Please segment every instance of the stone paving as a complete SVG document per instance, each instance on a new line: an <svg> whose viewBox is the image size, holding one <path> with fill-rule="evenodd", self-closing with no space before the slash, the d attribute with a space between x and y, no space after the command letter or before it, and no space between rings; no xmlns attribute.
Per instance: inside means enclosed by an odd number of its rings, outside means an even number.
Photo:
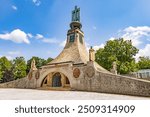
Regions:
<svg viewBox="0 0 150 117"><path fill-rule="evenodd" d="M120 95L112 94L100 93L90 92L72 91L58 91L44 90L26 89L14 89L4 88L0 88L0 100L145 100L150 99L150 98L146 97L138 97L134 96Z"/></svg>

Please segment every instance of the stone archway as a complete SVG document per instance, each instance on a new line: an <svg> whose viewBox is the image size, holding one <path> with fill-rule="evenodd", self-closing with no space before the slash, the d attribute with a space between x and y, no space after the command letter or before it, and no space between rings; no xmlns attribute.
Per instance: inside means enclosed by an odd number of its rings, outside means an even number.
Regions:
<svg viewBox="0 0 150 117"><path fill-rule="evenodd" d="M54 87L60 88L58 87L63 88L70 88L70 82L67 76L66 77L63 73L59 72L52 72L48 74L47 74L45 78L44 78L42 82L41 87L52 88L56 88Z"/></svg>

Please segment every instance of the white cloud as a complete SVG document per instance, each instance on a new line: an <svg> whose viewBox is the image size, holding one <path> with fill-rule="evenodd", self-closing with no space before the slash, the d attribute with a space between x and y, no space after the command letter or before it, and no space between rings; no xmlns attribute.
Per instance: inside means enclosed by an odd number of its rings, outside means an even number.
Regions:
<svg viewBox="0 0 150 117"><path fill-rule="evenodd" d="M42 3L41 2L40 0L32 0L35 5L38 6Z"/></svg>
<svg viewBox="0 0 150 117"><path fill-rule="evenodd" d="M139 48L139 52L135 57L137 61L140 56L149 56L150 58L150 44L146 44L146 46L144 48L140 49Z"/></svg>
<svg viewBox="0 0 150 117"><path fill-rule="evenodd" d="M126 28L120 33L122 33L121 36L122 37L127 40L132 40L133 45L137 47L141 45L143 42L143 40L141 39L146 38L150 38L150 27L146 26L142 26L134 27L131 26Z"/></svg>
<svg viewBox="0 0 150 117"><path fill-rule="evenodd" d="M93 46L93 48L95 51L101 48L104 48L104 44L102 43L103 44Z"/></svg>
<svg viewBox="0 0 150 117"><path fill-rule="evenodd" d="M41 39L45 37L44 36L40 34L36 34L35 38L37 39Z"/></svg>
<svg viewBox="0 0 150 117"><path fill-rule="evenodd" d="M112 40L112 41L116 38L112 37L108 40Z"/></svg>
<svg viewBox="0 0 150 117"><path fill-rule="evenodd" d="M19 43L24 43L29 44L30 42L28 38L28 36L25 32L20 30L21 29L16 29L11 32L10 33L0 34L0 39L14 41L12 42Z"/></svg>
<svg viewBox="0 0 150 117"><path fill-rule="evenodd" d="M36 34L35 39L40 39L42 42L47 43L51 43L49 44L54 43L58 44L60 42L55 38L47 38L40 34Z"/></svg>
<svg viewBox="0 0 150 117"><path fill-rule="evenodd" d="M101 48L104 48L104 44L103 43L99 45L92 46L92 48L96 51ZM88 52L91 47L89 43L85 42L85 45Z"/></svg>
<svg viewBox="0 0 150 117"><path fill-rule="evenodd" d="M14 5L12 5L12 9L15 10L19 9Z"/></svg>
<svg viewBox="0 0 150 117"><path fill-rule="evenodd" d="M29 33L26 35L30 38L33 38L33 35L30 33Z"/></svg>
<svg viewBox="0 0 150 117"><path fill-rule="evenodd" d="M117 33L119 38L121 37L125 39L126 40L131 40L133 45L137 47L138 48L139 48L139 51L137 55L135 57L137 62L139 60L137 59L141 56L149 56L150 58L150 44L147 44L144 42L149 41L150 41L150 27L148 26L138 26L136 27L130 26L122 30L119 30ZM114 37L112 37L108 40L114 40ZM143 46L143 48L140 48L141 47Z"/></svg>

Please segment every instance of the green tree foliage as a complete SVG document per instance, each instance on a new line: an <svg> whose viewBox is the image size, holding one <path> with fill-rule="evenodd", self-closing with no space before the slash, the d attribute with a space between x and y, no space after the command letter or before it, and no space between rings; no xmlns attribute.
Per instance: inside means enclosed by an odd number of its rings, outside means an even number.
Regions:
<svg viewBox="0 0 150 117"><path fill-rule="evenodd" d="M46 60L46 64L52 61L54 59L50 57Z"/></svg>
<svg viewBox="0 0 150 117"><path fill-rule="evenodd" d="M139 57L139 59L138 63L139 69L150 69L150 57Z"/></svg>
<svg viewBox="0 0 150 117"><path fill-rule="evenodd" d="M118 73L123 74L125 74L136 70L137 68L137 66L135 62L134 56L138 53L138 49L132 45L132 42L128 40L125 40L122 38L118 39L112 40L107 41L106 46L105 44L104 48L100 48L96 53L96 59L97 63L98 63L106 69L109 70L112 68L112 64L115 60L117 64L117 69Z"/></svg>
<svg viewBox="0 0 150 117"><path fill-rule="evenodd" d="M17 79L22 78L26 76L26 71L27 67L26 62L24 57L16 57L13 61L13 71L14 79Z"/></svg>
<svg viewBox="0 0 150 117"><path fill-rule="evenodd" d="M0 78L1 82L5 82L13 80L13 74L11 73L12 69L12 62L10 61L5 57L1 57L0 60Z"/></svg>
<svg viewBox="0 0 150 117"><path fill-rule="evenodd" d="M7 82L13 80L19 79L22 78L26 76L30 69L32 60L34 59L36 63L37 68L38 68L52 61L53 60L52 58L48 58L47 60L37 57L33 57L29 60L27 61L27 65L24 57L17 57L11 61L10 61L5 57L1 57L0 60L0 82L2 83Z"/></svg>

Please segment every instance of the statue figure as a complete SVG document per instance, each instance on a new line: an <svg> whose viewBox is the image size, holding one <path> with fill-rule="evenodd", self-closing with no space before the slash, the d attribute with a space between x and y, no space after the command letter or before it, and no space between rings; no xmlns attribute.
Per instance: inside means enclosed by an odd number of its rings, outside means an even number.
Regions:
<svg viewBox="0 0 150 117"><path fill-rule="evenodd" d="M30 71L38 70L37 69L35 63L35 62L34 58L31 63L31 66Z"/></svg>
<svg viewBox="0 0 150 117"><path fill-rule="evenodd" d="M77 8L77 6L75 6L75 10L72 11L72 21L76 21L80 22L80 8Z"/></svg>
<svg viewBox="0 0 150 117"><path fill-rule="evenodd" d="M91 48L89 50L89 61L95 61L95 51L91 45Z"/></svg>
<svg viewBox="0 0 150 117"><path fill-rule="evenodd" d="M111 72L117 75L117 66L115 60L112 65L112 67Z"/></svg>

